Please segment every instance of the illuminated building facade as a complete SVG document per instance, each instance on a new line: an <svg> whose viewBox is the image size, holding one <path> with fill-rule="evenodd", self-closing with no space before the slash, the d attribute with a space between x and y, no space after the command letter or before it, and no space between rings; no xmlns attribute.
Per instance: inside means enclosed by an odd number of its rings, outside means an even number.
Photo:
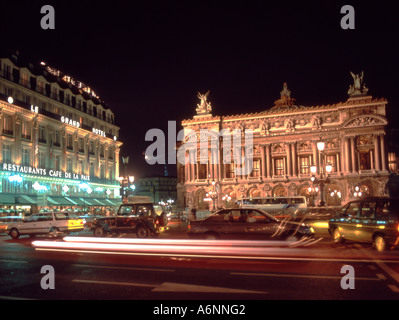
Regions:
<svg viewBox="0 0 399 320"><path fill-rule="evenodd" d="M103 207L119 205L119 153L122 143L118 141L119 127L115 125L113 113L91 88L44 63L34 64L22 60L18 53L0 59L0 206L9 205L28 205L36 208L45 207Z"/></svg>
<svg viewBox="0 0 399 320"><path fill-rule="evenodd" d="M347 101L330 105L310 106L297 106L285 83L280 97L272 108L261 112L221 116L214 116L206 95L199 95L201 102L198 106L196 115L192 119L181 121L186 134L186 143L190 138L190 132L194 132L196 144L195 156L190 155L190 146L186 150L186 159L191 160L183 164L177 163L178 181L178 207L195 207L200 210L212 209L212 202L206 201L207 195L216 193L216 207L230 207L237 198L263 196L282 196L303 195L307 197L309 205L318 205L322 199L319 191L313 182L312 176L319 178L321 174L327 175L323 165L328 163L328 179L324 185L324 199L327 206L339 206L361 194L379 196L386 195L386 186L390 172L397 172L396 155L387 150L386 135L387 120L386 115L387 100L374 98L367 94L368 90L363 83L363 75L353 75L354 83L348 91L349 97ZM253 132L253 146L246 151L243 136L238 152L233 150L223 150L222 138L219 133L225 129L231 132L238 129L242 133ZM249 174L237 175L236 169L251 158L253 167ZM217 133L201 142L200 130L206 130ZM324 142L324 150L319 151L316 144L320 141ZM224 161L225 154L233 154L231 161ZM212 142L220 142L217 149L212 148ZM209 147L204 151L201 144Z"/></svg>

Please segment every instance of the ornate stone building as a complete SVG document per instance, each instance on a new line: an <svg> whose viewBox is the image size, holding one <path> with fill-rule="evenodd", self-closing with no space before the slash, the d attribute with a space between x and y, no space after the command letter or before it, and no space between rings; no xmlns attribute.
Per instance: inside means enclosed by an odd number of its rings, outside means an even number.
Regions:
<svg viewBox="0 0 399 320"><path fill-rule="evenodd" d="M268 110L252 113L221 116L214 116L207 95L199 95L201 102L196 110L197 114L191 119L182 121L182 125L188 137L191 130L195 131L197 144L196 157L190 156L189 147L186 151L187 157L190 161L185 164L177 163L178 181L177 190L179 207L195 206L198 210L210 209L214 206L224 207L232 205L233 201L243 197L292 195L303 195L307 197L309 205L318 205L321 196L311 179L312 175L320 179L326 179L324 186L324 200L328 206L339 206L354 198L359 190L365 195L385 195L390 169L396 170L396 159L394 154L389 157L385 139L387 122L386 113L387 100L383 98L375 98L366 94L368 90L363 82L363 75L353 75L354 82L348 90L349 100L330 105L304 106L296 105L285 82L281 94L281 98ZM225 163L223 157L226 153L222 149L223 144L219 143L217 151L211 148L212 140L224 140L220 135L216 135L205 142L208 146L208 154L200 150L201 137L199 133L202 128L216 133L226 129L240 129L242 133L251 131L253 135L253 147L246 154L243 138L241 157L253 158L253 168L250 174L240 176L235 173L240 159L234 157L230 163ZM319 151L316 144L323 140L325 147L323 151ZM213 192L216 201L203 201ZM331 171L328 175L324 168L327 163ZM317 172L310 172L314 164Z"/></svg>
<svg viewBox="0 0 399 320"><path fill-rule="evenodd" d="M119 153L122 142L118 141L119 128L114 122L114 113L93 91L90 87L43 62L34 64L24 60L18 53L0 56L0 207L4 205L25 205L35 207L55 206L78 207L86 208L90 206L115 206L122 202L119 196Z"/></svg>

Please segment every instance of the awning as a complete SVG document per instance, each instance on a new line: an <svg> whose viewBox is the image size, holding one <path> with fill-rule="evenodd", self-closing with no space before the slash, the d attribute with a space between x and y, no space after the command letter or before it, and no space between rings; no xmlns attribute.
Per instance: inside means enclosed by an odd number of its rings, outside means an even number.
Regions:
<svg viewBox="0 0 399 320"><path fill-rule="evenodd" d="M78 203L71 199L72 198L66 197L65 196L66 199L75 205L79 204Z"/></svg>
<svg viewBox="0 0 399 320"><path fill-rule="evenodd" d="M16 204L15 197L18 195L12 194L5 194L1 193L0 196L0 205L14 205Z"/></svg>
<svg viewBox="0 0 399 320"><path fill-rule="evenodd" d="M109 206L110 204L104 201L105 199L88 198L78 197L69 197L65 196L64 198L68 200L70 203L67 205L72 205L81 207L98 206Z"/></svg>
<svg viewBox="0 0 399 320"><path fill-rule="evenodd" d="M31 196L24 195L20 195L19 198L20 198L20 202L21 204L21 200L25 200L27 203L28 204L35 205L37 204L37 200L32 198L31 197Z"/></svg>
<svg viewBox="0 0 399 320"><path fill-rule="evenodd" d="M67 199L66 197L58 196L47 196L48 205L53 206L51 205L60 206L72 206L77 205Z"/></svg>
<svg viewBox="0 0 399 320"><path fill-rule="evenodd" d="M75 197L59 196L47 195L46 198L47 201L46 206L77 206L81 207L98 206L111 206L116 207L122 204L122 199L85 198ZM39 205L37 201L37 196L29 194L29 195L18 194L8 193L0 193L0 205Z"/></svg>
<svg viewBox="0 0 399 320"><path fill-rule="evenodd" d="M114 206L118 206L122 204L122 199L103 199L103 200L108 202L110 204L108 205Z"/></svg>
<svg viewBox="0 0 399 320"><path fill-rule="evenodd" d="M51 198L52 197L47 196L46 195L46 199L49 205L58 205L60 204Z"/></svg>
<svg viewBox="0 0 399 320"><path fill-rule="evenodd" d="M36 205L37 203L36 199L33 199L34 196L29 196L20 194L0 193L0 205Z"/></svg>
<svg viewBox="0 0 399 320"><path fill-rule="evenodd" d="M105 206L110 205L105 202L106 199L98 199L94 198L93 201L94 203L101 206Z"/></svg>

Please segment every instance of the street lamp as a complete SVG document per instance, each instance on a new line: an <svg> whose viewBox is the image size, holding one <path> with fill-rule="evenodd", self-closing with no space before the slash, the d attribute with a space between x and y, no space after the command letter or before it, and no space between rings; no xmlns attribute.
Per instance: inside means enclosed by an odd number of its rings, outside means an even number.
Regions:
<svg viewBox="0 0 399 320"><path fill-rule="evenodd" d="M213 180L211 183L213 187L214 188L210 191L206 193L206 198L204 198L204 201L208 201L208 202L212 201L213 203L213 210L216 209L216 200L218 199L219 187L218 183L217 182Z"/></svg>
<svg viewBox="0 0 399 320"><path fill-rule="evenodd" d="M226 207L229 207L228 203L231 201L231 196L230 196L227 194L225 194L222 198L222 200L227 202Z"/></svg>
<svg viewBox="0 0 399 320"><path fill-rule="evenodd" d="M310 206L314 206L315 202L315 197L318 193L319 192L319 188L314 186L308 188L308 190L310 199L309 203L310 201Z"/></svg>
<svg viewBox="0 0 399 320"><path fill-rule="evenodd" d="M320 176L318 179L316 176L317 171L317 167L314 163L311 167L311 174L312 172L311 180L313 184L313 185L317 185L319 186L320 196L320 201L319 206L324 206L326 205L325 201L324 192L325 183L326 184L330 183L329 174L331 173L332 169L332 165L328 163L324 165L324 158L325 142L320 140L316 143L317 147L318 150L321 155L320 172Z"/></svg>
<svg viewBox="0 0 399 320"><path fill-rule="evenodd" d="M122 198L124 198L128 196L130 192L129 188L130 189L134 191L135 189L135 185L133 184L134 180L134 176L125 176L127 177L120 176L118 179L119 183L120 181L122 191L121 194Z"/></svg>
<svg viewBox="0 0 399 320"><path fill-rule="evenodd" d="M359 186L356 185L354 189L355 190L353 194L355 198L360 198L362 195L362 193Z"/></svg>

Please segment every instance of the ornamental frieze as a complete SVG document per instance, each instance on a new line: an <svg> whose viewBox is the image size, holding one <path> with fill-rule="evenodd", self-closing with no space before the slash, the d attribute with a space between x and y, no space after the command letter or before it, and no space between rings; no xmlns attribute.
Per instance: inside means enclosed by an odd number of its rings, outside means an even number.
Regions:
<svg viewBox="0 0 399 320"><path fill-rule="evenodd" d="M354 127L369 126L382 125L386 125L387 121L381 117L382 118L375 116L367 115L365 116L361 116L354 119L348 121L348 122L343 126L347 128Z"/></svg>
<svg viewBox="0 0 399 320"><path fill-rule="evenodd" d="M297 184L295 183L290 183L288 187L290 190L296 190L297 188Z"/></svg>
<svg viewBox="0 0 399 320"><path fill-rule="evenodd" d="M266 183L263 188L264 192L265 190L266 192L271 190L272 188L269 183Z"/></svg>
<svg viewBox="0 0 399 320"><path fill-rule="evenodd" d="M285 153L286 151L285 145L283 144L278 143L276 144L272 144L271 149L273 154L274 153Z"/></svg>
<svg viewBox="0 0 399 320"><path fill-rule="evenodd" d="M357 146L370 146L374 144L373 137L370 135L362 135L357 137L356 142Z"/></svg>
<svg viewBox="0 0 399 320"><path fill-rule="evenodd" d="M297 145L297 147L299 152L304 151L311 151L312 149L312 144L310 142L306 141L304 142L299 142Z"/></svg>
<svg viewBox="0 0 399 320"><path fill-rule="evenodd" d="M336 149L340 147L340 140L338 138L334 138L332 139L328 139L326 142L326 149Z"/></svg>

